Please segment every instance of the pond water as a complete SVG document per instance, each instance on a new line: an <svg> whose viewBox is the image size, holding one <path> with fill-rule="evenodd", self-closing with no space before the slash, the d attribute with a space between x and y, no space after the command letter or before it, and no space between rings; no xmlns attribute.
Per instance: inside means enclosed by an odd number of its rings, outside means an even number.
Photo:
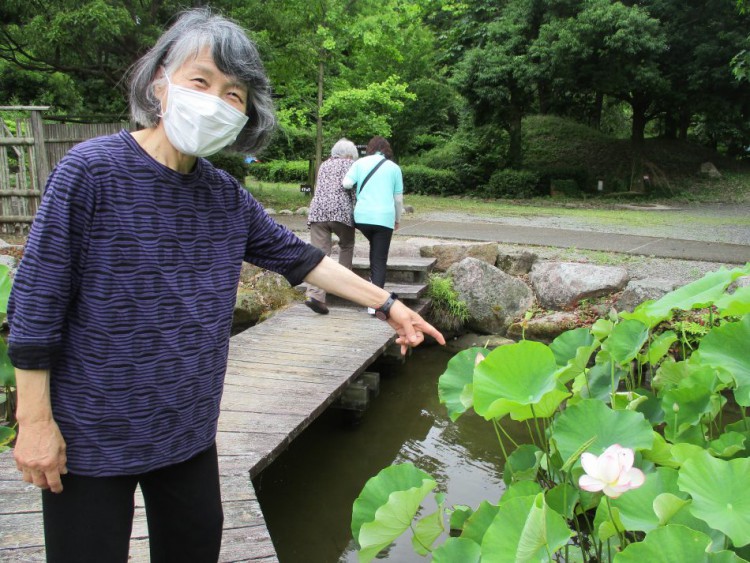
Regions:
<svg viewBox="0 0 750 563"><path fill-rule="evenodd" d="M451 423L444 406L438 402L437 382L452 355L437 347L415 349L404 364L376 364L369 371L381 371L380 394L370 405L358 424L347 423L345 412L331 408L309 427L277 460L255 479L254 485L281 563L329 563L358 561L350 530L352 505L368 479L393 463L411 462L437 479L439 491L447 493L445 507L463 503L475 508L485 499L496 504L504 488L502 481L502 455L492 425L471 412ZM430 561L415 554L411 546L411 532L407 531L381 558L388 561L403 563ZM529 441L526 426L511 428L507 422L503 425L517 440ZM434 503L424 502L424 515L434 511Z"/></svg>

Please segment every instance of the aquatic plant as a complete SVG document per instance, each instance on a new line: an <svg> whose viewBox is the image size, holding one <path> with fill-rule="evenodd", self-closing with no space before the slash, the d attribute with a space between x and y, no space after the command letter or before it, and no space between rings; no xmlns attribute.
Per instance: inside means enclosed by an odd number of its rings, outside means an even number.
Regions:
<svg viewBox="0 0 750 563"><path fill-rule="evenodd" d="M0 405L3 409L5 423L12 423L14 419L14 410L15 371L8 358L6 345L4 340L0 337ZM9 274L9 267L0 264L0 320L4 319L7 311L7 304L12 284L12 280ZM0 424L0 452L7 450L17 434L15 429L11 426Z"/></svg>
<svg viewBox="0 0 750 563"><path fill-rule="evenodd" d="M351 530L360 547L360 561L369 561L409 529L415 551L441 563L561 561L663 561L666 553L674 561L750 561L750 424L745 411L750 404L750 286L728 291L734 280L750 274L750 263L743 268L721 269L653 301L644 302L631 313L612 313L589 327L564 332L549 345L527 340L490 350L473 348L453 356L439 381L438 394L453 421L471 410L488 421L496 434L504 464L505 491L475 507L460 505L446 507L444 494L435 493L436 511L422 516L421 504L437 487L437 480L412 464L392 465L368 481L355 504ZM698 310L708 315L702 333L671 330L674 313ZM528 426L529 443L517 444L502 426L508 417Z"/></svg>

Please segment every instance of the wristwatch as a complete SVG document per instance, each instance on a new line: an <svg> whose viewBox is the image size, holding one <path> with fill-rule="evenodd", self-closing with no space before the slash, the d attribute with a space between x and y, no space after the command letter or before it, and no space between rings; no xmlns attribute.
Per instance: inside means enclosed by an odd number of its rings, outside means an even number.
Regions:
<svg viewBox="0 0 750 563"><path fill-rule="evenodd" d="M377 319L383 320L387 320L390 316L390 310L395 301L398 299L398 295L395 293L391 293L386 302L375 310L375 315Z"/></svg>

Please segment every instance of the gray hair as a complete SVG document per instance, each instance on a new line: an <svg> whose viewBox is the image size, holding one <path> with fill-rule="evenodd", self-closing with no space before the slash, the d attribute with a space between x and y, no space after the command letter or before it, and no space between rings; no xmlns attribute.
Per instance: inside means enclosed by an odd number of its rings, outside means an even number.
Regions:
<svg viewBox="0 0 750 563"><path fill-rule="evenodd" d="M237 79L246 86L248 93L247 108L248 122L235 143L238 149L255 153L267 143L275 126L275 119L270 84L256 47L239 25L221 16L212 14L206 7L184 11L175 22L158 40L154 46L131 69L129 82L131 118L137 123L146 127L154 127L160 122L161 104L155 93L155 85L167 82L164 78L155 79L161 66L169 75L191 57L197 56L203 48L209 47L218 70L227 75Z"/></svg>
<svg viewBox="0 0 750 563"><path fill-rule="evenodd" d="M357 160L359 156L359 153L354 143L346 138L340 138L333 146L331 150L331 156L338 157L349 158L353 160Z"/></svg>

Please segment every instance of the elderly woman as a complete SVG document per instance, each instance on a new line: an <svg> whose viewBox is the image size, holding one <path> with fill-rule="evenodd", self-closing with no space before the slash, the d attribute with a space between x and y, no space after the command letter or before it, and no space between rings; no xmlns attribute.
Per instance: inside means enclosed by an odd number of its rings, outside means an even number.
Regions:
<svg viewBox="0 0 750 563"><path fill-rule="evenodd" d="M403 203L403 181L401 169L393 160L393 155L391 147L387 140L381 136L375 136L368 143L365 157L355 163L346 174L343 184L344 188L356 190L356 204L354 212L355 225L369 241L370 280L378 287L384 287L387 270L387 261L393 232L398 229ZM377 313L374 308L368 307L369 314L373 316Z"/></svg>
<svg viewBox="0 0 750 563"><path fill-rule="evenodd" d="M339 241L339 263L350 270L352 265L355 237L353 217L353 193L343 188L342 182L353 161L359 157L356 146L346 138L342 138L334 144L331 150L331 157L322 163L318 172L315 193L311 203L308 219L310 226L310 243L320 249L329 257L332 249L332 235L337 234ZM305 304L318 314L328 314L325 291L312 285L307 290Z"/></svg>
<svg viewBox="0 0 750 563"><path fill-rule="evenodd" d="M249 153L261 148L274 123L270 89L255 47L238 25L200 8L184 13L134 68L131 79L131 116L145 128L90 140L73 147L51 175L16 278L9 306L9 354L17 372L19 434L13 455L25 481L41 488L48 561L127 562L135 489L139 484L146 504L152 561L216 562L219 553L223 519L215 441L233 309L243 259L284 275L294 285L304 280L363 305L375 306L399 334L402 351L421 342L426 332L444 343L441 335L414 312L275 223L238 182L203 158L239 139Z"/></svg>

